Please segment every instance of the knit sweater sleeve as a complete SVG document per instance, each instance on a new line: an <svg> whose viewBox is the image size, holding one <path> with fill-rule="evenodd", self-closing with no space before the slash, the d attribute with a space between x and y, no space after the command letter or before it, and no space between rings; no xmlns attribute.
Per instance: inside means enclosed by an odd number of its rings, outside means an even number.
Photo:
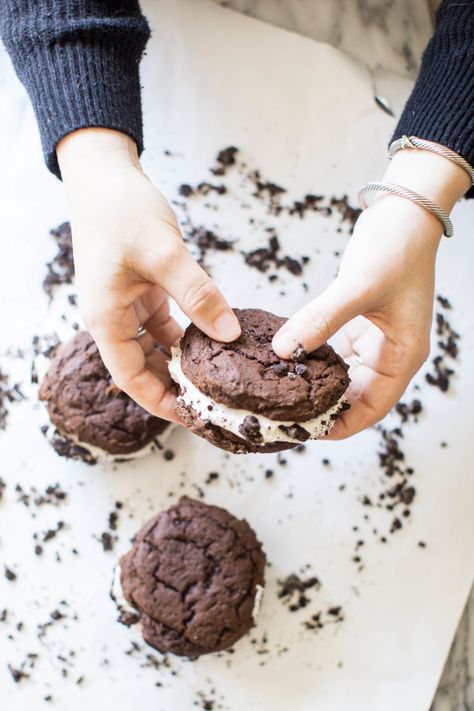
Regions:
<svg viewBox="0 0 474 711"><path fill-rule="evenodd" d="M74 130L87 127L103 127L115 129L129 135L136 143L140 153L143 148L143 140L139 72L139 63L150 33L147 21L141 13L137 0L0 0L0 34L20 79L28 91L38 122L46 164L51 171L61 177L55 147L61 139Z"/></svg>
<svg viewBox="0 0 474 711"><path fill-rule="evenodd" d="M444 145L455 151L465 158L470 164L474 166L474 0L444 0L438 11L435 33L424 53L420 72L414 88L405 107L392 139L397 139L404 135L412 135ZM473 196L472 188L469 197Z"/></svg>

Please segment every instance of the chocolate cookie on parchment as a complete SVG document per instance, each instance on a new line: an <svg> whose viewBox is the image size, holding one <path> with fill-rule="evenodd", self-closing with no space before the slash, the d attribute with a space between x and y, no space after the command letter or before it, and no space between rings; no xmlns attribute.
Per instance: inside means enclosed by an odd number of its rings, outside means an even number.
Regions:
<svg viewBox="0 0 474 711"><path fill-rule="evenodd" d="M125 393L115 386L102 360L95 342L88 332L79 332L71 341L59 347L41 384L39 396L46 405L50 419L59 432L74 437L78 442L98 448L112 455L128 455L137 453L165 432L170 423L148 413Z"/></svg>
<svg viewBox="0 0 474 711"><path fill-rule="evenodd" d="M176 505L154 516L139 532L130 551L121 558L114 580L112 595L120 611L120 621L128 625L139 623L146 642L160 651L183 656L194 657L223 650L231 646L254 626L259 609L264 583L265 554L254 532L246 521L240 520L224 509L182 496Z"/></svg>

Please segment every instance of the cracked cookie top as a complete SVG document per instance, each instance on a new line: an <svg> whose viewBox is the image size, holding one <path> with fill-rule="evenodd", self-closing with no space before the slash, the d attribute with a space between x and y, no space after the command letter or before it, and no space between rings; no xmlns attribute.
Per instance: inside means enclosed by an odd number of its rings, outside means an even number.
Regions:
<svg viewBox="0 0 474 711"><path fill-rule="evenodd" d="M88 332L79 332L71 341L59 348L41 385L39 396L46 404L51 421L61 432L76 436L80 441L100 448L111 454L128 454L137 451L150 442L168 426L167 422L151 415L128 396L116 387L101 358L95 342Z"/></svg>
<svg viewBox="0 0 474 711"><path fill-rule="evenodd" d="M264 584L265 556L255 534L246 521L239 520L227 511L183 496L176 505L152 518L136 535L132 549L120 559L123 597L138 610L145 641L160 651L191 657L222 650L231 646L254 625L253 610L258 587Z"/></svg>
<svg viewBox="0 0 474 711"><path fill-rule="evenodd" d="M348 367L329 345L325 344L311 353L305 354L301 349L292 361L281 360L272 349L272 338L287 320L260 309L234 309L242 328L242 333L238 340L227 344L213 340L191 323L181 340L181 366L185 375L197 388L217 402L235 408L248 410L275 420L289 420L303 422L320 415L336 404L349 385Z"/></svg>

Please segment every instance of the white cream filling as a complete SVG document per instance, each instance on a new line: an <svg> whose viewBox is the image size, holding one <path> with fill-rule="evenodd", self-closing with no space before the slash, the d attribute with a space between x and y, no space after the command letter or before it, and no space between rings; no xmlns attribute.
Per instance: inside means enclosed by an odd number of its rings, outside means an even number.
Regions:
<svg viewBox="0 0 474 711"><path fill-rule="evenodd" d="M344 396L340 397L336 404L321 415L303 422L273 420L263 415L254 413L248 410L228 407L222 403L218 403L200 391L184 374L181 365L181 350L179 346L171 348L172 356L168 364L169 371L172 378L181 388L181 393L177 398L193 409L202 419L231 432L241 438L246 439L240 430L245 418L249 416L255 417L258 421L262 438L261 444L277 442L302 443L300 439L293 437L280 427L289 427L297 425L307 431L310 439L317 439L330 431L334 423L330 416L337 414L345 401Z"/></svg>
<svg viewBox="0 0 474 711"><path fill-rule="evenodd" d="M256 624L258 616L259 615L263 597L264 591L264 587L258 584L256 587L254 603L252 611L252 618Z"/></svg>
<svg viewBox="0 0 474 711"><path fill-rule="evenodd" d="M66 433L56 428L49 420L48 415L48 428L45 434L47 440L51 445L56 431L62 436L66 437L74 443L80 446L89 453L95 459L100 462L112 462L131 461L136 459L140 459L162 449L171 432L175 427L172 422L161 434L155 436L153 440L134 452L121 454L112 454L98 447L85 442L79 439L77 435ZM47 412L47 408L44 408Z"/></svg>
<svg viewBox="0 0 474 711"><path fill-rule="evenodd" d="M128 602L124 596L121 581L121 567L118 563L114 569L113 582L112 580L111 596L120 612L130 613L135 615L138 614L136 609Z"/></svg>

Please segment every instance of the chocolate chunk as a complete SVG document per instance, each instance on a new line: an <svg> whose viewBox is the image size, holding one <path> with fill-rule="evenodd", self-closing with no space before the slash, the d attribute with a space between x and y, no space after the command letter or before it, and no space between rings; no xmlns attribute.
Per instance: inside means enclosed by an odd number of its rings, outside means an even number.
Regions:
<svg viewBox="0 0 474 711"><path fill-rule="evenodd" d="M218 165L216 168L211 169L211 172L215 175L225 175L228 169L236 164L236 156L238 152L238 148L231 146L222 150L217 154L216 161Z"/></svg>
<svg viewBox="0 0 474 711"><path fill-rule="evenodd" d="M140 615L138 612L134 613L128 610L121 610L118 617L118 621L125 626L131 626L137 624L140 620Z"/></svg>
<svg viewBox="0 0 474 711"><path fill-rule="evenodd" d="M102 533L100 538L103 548L104 551L109 551L113 550L114 542L114 540L112 536L109 532L106 531Z"/></svg>
<svg viewBox="0 0 474 711"><path fill-rule="evenodd" d="M196 246L198 251L198 262L207 269L206 264L206 259L209 252L213 250L218 251L229 251L233 250L233 241L224 238L219 236L213 231L200 226L190 225L184 226L184 237L185 241Z"/></svg>
<svg viewBox="0 0 474 711"><path fill-rule="evenodd" d="M188 197L192 195L194 191L192 187L188 184L181 184L178 189L179 194L184 197Z"/></svg>
<svg viewBox="0 0 474 711"><path fill-rule="evenodd" d="M396 411L400 416L403 423L407 422L412 415L416 421L416 416L422 412L422 405L419 399L415 399L410 403L405 403L401 401L395 406Z"/></svg>
<svg viewBox="0 0 474 711"><path fill-rule="evenodd" d="M4 568L4 574L6 579L11 582L15 581L17 579L17 575L12 569L5 565Z"/></svg>
<svg viewBox="0 0 474 711"><path fill-rule="evenodd" d="M240 434L246 439L252 442L258 443L262 441L262 436L258 419L254 416L246 416L241 424L238 429Z"/></svg>
<svg viewBox="0 0 474 711"><path fill-rule="evenodd" d="M290 612L295 612L307 606L310 601L307 592L312 589L318 590L322 584L316 576L311 576L305 579L293 573L282 580L278 581L278 588L277 597L287 604Z"/></svg>
<svg viewBox="0 0 474 711"><path fill-rule="evenodd" d="M6 428L9 406L10 404L25 399L18 383L11 384L8 376L0 370L0 430L4 430Z"/></svg>
<svg viewBox="0 0 474 711"><path fill-rule="evenodd" d="M425 376L426 381L431 385L438 387L443 392L447 392L449 388L451 376L454 374L454 370L446 366L442 356L436 356L432 361L434 368L434 373L427 373Z"/></svg>
<svg viewBox="0 0 474 711"><path fill-rule="evenodd" d="M298 276L303 273L303 268L300 262L295 259L288 256L284 256L281 261L281 265L285 266L288 271L293 275Z"/></svg>
<svg viewBox="0 0 474 711"><path fill-rule="evenodd" d="M43 281L43 289L48 296L52 298L56 286L63 284L72 284L74 277L74 266L71 227L69 223L65 222L49 232L56 241L58 250L53 260L47 264L47 273Z"/></svg>
<svg viewBox="0 0 474 711"><path fill-rule="evenodd" d="M197 185L197 190L201 195L205 196L210 193L214 192L220 195L225 194L227 190L224 184L216 185L212 184L208 182L202 182Z"/></svg>
<svg viewBox="0 0 474 711"><path fill-rule="evenodd" d="M442 307L446 309L450 309L452 308L450 303L449 300L441 295L437 295L436 299Z"/></svg>
<svg viewBox="0 0 474 711"><path fill-rule="evenodd" d="M292 361L296 363L302 363L306 360L307 356L306 352L301 344L298 344L291 356Z"/></svg>
<svg viewBox="0 0 474 711"><path fill-rule="evenodd" d="M298 375L303 376L308 372L308 370L307 366L302 363L297 363L295 367L295 371Z"/></svg>
<svg viewBox="0 0 474 711"><path fill-rule="evenodd" d="M310 433L305 429L299 425L296 424L289 426L280 425L278 428L287 434L294 439L296 439L302 442L306 441L310 437Z"/></svg>
<svg viewBox="0 0 474 711"><path fill-rule="evenodd" d="M401 493L401 499L405 505L411 505L415 497L416 492L414 487L405 487Z"/></svg>
<svg viewBox="0 0 474 711"><path fill-rule="evenodd" d="M271 366L275 373L280 376L286 375L288 373L289 367L288 363L281 361Z"/></svg>
<svg viewBox="0 0 474 711"><path fill-rule="evenodd" d="M279 269L283 267L293 275L298 276L302 274L304 261L301 262L287 255L283 256L279 254L281 248L278 238L274 233L269 239L267 247L260 247L248 252L242 252L247 265L257 269L262 272L266 272L271 267ZM270 281L274 280L277 276L273 274L269 278Z"/></svg>
<svg viewBox="0 0 474 711"><path fill-rule="evenodd" d="M60 433L56 429L49 441L51 445L58 455L69 459L81 461L89 465L95 465L97 460L86 448L82 447L76 443L69 437ZM48 431L48 427L42 428L42 432L46 435Z"/></svg>
<svg viewBox="0 0 474 711"><path fill-rule="evenodd" d="M29 677L29 674L24 671L21 669L14 668L12 665L8 664L8 668L13 679L15 683L18 683L25 679Z"/></svg>
<svg viewBox="0 0 474 711"><path fill-rule="evenodd" d="M332 197L330 203L331 207L335 208L339 212L342 222L348 222L350 226L350 232L352 233L356 222L362 211L359 207L354 208L350 205L347 195L343 195L342 198Z"/></svg>

